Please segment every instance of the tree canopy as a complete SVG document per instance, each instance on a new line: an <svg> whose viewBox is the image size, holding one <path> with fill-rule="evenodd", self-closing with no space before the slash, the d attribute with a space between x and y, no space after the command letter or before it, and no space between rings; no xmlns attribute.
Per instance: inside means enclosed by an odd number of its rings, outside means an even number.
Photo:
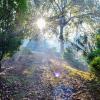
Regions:
<svg viewBox="0 0 100 100"><path fill-rule="evenodd" d="M89 52L94 48L94 42L93 38L92 38L95 32L94 32L99 26L99 17L100 10L99 12L100 2L98 0L94 1L95 0L78 0L80 1L74 0L41 0L43 1L37 0L33 0L32 5L33 3L33 12L32 17L33 19L31 21L32 27L32 31L35 31L34 33L36 34L36 29L38 34L39 31L36 26L36 21L40 16L44 18L46 20L47 24L45 30L48 31L48 30L52 31L53 34L57 34L61 42L61 48L63 48L64 41L66 41L66 38L70 38L69 39L73 37L73 44L77 47L83 50L83 51L88 53Z"/></svg>

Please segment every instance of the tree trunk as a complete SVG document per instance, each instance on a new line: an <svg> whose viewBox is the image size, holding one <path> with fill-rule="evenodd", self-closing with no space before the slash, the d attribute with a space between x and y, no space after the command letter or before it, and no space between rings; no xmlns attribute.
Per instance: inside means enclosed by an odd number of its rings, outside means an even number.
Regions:
<svg viewBox="0 0 100 100"><path fill-rule="evenodd" d="M5 53L1 52L0 57L0 72L2 72L2 66L1 62L3 58L4 54Z"/></svg>
<svg viewBox="0 0 100 100"><path fill-rule="evenodd" d="M64 41L62 40L60 40L60 52L63 53L64 53Z"/></svg>
<svg viewBox="0 0 100 100"><path fill-rule="evenodd" d="M1 66L1 60L0 63L0 73L2 71Z"/></svg>
<svg viewBox="0 0 100 100"><path fill-rule="evenodd" d="M64 51L64 41L63 32L63 28L64 28L61 24L60 26L60 37L59 35L60 43L60 52L63 53Z"/></svg>

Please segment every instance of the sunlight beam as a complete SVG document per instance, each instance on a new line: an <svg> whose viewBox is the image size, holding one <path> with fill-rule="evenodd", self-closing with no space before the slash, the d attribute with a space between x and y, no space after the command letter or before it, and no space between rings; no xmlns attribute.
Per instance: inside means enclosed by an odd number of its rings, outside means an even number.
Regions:
<svg viewBox="0 0 100 100"><path fill-rule="evenodd" d="M43 30L45 28L46 24L46 23L45 19L41 17L41 19L40 17L37 21L37 25L40 30Z"/></svg>

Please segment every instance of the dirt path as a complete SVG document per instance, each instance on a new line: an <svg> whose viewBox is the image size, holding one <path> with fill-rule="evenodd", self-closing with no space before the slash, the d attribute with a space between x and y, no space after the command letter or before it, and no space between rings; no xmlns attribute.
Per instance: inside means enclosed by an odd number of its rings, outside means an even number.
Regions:
<svg viewBox="0 0 100 100"><path fill-rule="evenodd" d="M74 76L70 74L71 72L68 68L67 70L65 66L68 66L66 62L65 62L60 58L56 56L52 53L48 52L48 55L47 53L33 52L35 53L24 55L20 55L17 59L13 59L9 61L4 64L4 66L8 66L8 65L13 69L8 69L8 71L6 71L8 81L10 78L10 81L12 77L14 78L12 84L13 82L16 86L17 84L17 90L16 90L18 94L16 95L20 94L20 96L15 97L15 99L13 100L91 100L89 92L86 90L84 90L84 86L86 89L86 87L84 84L85 81L79 76L78 75ZM7 63L9 62L9 64ZM78 93L78 97L77 95ZM5 100L4 98L3 100Z"/></svg>

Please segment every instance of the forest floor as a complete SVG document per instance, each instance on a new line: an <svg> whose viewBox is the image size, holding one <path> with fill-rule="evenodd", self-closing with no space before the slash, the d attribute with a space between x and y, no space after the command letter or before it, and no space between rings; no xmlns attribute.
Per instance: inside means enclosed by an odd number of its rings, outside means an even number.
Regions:
<svg viewBox="0 0 100 100"><path fill-rule="evenodd" d="M55 56L56 55L50 52L47 53L33 52L34 53L22 54L20 56L13 58L10 59L3 62L3 67L7 67L5 71L1 73L2 78L1 87L1 92L0 94L1 98L0 100L95 100L89 89L88 90L87 82L90 81L92 76L91 75L89 72L86 72L75 69L70 66L69 66L68 62L65 61L59 57Z"/></svg>

